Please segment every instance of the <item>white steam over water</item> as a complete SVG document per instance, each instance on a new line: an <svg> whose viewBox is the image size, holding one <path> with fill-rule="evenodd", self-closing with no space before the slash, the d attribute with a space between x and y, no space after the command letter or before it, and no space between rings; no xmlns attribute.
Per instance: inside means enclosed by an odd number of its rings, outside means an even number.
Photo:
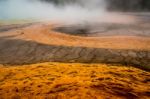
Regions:
<svg viewBox="0 0 150 99"><path fill-rule="evenodd" d="M88 1L93 1L91 2L87 2L88 0L81 0L82 2L86 2L83 4L86 6L82 7L81 5L75 4L76 5L70 4L66 5L62 7L59 7L51 3L47 3L41 2L37 0L0 0L0 19L40 19L59 20L57 19L62 20L86 20L93 17L98 16L103 12L105 11L104 6L104 2L103 4L102 0L90 0ZM102 5L98 7L97 5L99 1L101 1L100 3L102 4Z"/></svg>
<svg viewBox="0 0 150 99"><path fill-rule="evenodd" d="M74 4L66 4L63 6L59 7L51 3L47 3L41 2L38 0L0 0L0 20L16 20L27 19L42 20L46 20L61 21L70 22L68 23L75 22L84 22L88 21L93 22L126 22L126 17L121 17L115 14L111 14L109 13L105 10L106 4L107 3L103 2L107 0L78 0L78 3ZM131 20L129 19L127 20L131 22Z"/></svg>

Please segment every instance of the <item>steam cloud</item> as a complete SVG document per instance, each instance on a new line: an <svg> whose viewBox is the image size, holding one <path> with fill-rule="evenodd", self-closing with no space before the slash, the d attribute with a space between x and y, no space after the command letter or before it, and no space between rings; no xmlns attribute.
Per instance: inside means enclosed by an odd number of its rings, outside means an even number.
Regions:
<svg viewBox="0 0 150 99"><path fill-rule="evenodd" d="M104 5L103 0L88 0L91 2L87 2L87 0L81 0L80 4L81 3L84 2L84 7L78 4L71 4L65 5L62 7L58 7L55 5L51 3L47 3L41 2L37 0L0 0L0 18L3 19L29 19L27 18L34 19L48 19L55 20L59 19L74 20L86 20L86 18L97 16L97 14L102 14L100 13L104 11L104 6L97 7L98 2L103 5Z"/></svg>
<svg viewBox="0 0 150 99"><path fill-rule="evenodd" d="M50 2L42 2L39 0L0 0L0 19L23 19L46 20L61 21L70 22L68 23L75 22L90 22L88 21L95 22L99 22L97 21L104 22L102 21L109 22L123 22L121 21L125 22L124 19L125 21L124 17L120 17L117 15L108 13L106 10L106 5L105 1L107 0L75 0L78 2L74 3L69 3L64 5L60 7L56 6L54 3ZM111 19L110 17L111 15ZM113 18L115 19L112 19Z"/></svg>

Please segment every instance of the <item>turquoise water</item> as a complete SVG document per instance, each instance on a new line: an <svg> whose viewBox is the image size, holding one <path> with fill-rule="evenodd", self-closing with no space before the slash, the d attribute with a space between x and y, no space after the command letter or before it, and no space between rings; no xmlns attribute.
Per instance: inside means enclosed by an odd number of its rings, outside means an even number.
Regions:
<svg viewBox="0 0 150 99"><path fill-rule="evenodd" d="M29 0L0 0L0 20L13 20L11 19L15 20L18 19L16 20L21 19L28 19L37 18L41 17L39 16L40 14L38 13L45 11L46 11L47 7L47 5L36 1L35 2L32 0L33 1ZM42 13L41 14L42 16Z"/></svg>
<svg viewBox="0 0 150 99"><path fill-rule="evenodd" d="M7 19L8 17L6 13L8 13L4 10L7 9L8 1L6 0L0 0L0 19Z"/></svg>

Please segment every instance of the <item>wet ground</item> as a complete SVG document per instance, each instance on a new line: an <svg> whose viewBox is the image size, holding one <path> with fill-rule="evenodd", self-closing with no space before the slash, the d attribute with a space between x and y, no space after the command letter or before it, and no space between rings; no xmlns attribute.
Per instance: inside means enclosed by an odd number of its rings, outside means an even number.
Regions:
<svg viewBox="0 0 150 99"><path fill-rule="evenodd" d="M150 65L150 24L148 15L138 14L134 14L138 19L138 21L134 23L130 24L119 24L113 23L97 24L75 25L67 27L59 24L45 23L30 24L18 25L9 25L0 27L0 64L23 64L43 62L53 61L58 62L66 62L99 63L103 62L104 63L112 63L131 64L140 68L149 69Z"/></svg>
<svg viewBox="0 0 150 99"><path fill-rule="evenodd" d="M147 14L134 15L132 16L138 16L139 20L138 23L130 24L98 24L100 25L91 24L87 26L82 24L78 26L76 25L71 26L61 25L57 23L47 22L31 24L21 24L1 25L0 28L0 99L23 99L21 98L29 99L33 98L48 99L46 98L55 99L68 99L72 98L87 99L133 99L149 99L150 95L150 72L147 70L150 70L150 25ZM137 69L139 68L145 69L146 70ZM138 67L138 68L131 67L133 66ZM94 31L98 29L95 33ZM108 64L101 64L106 63Z"/></svg>
<svg viewBox="0 0 150 99"><path fill-rule="evenodd" d="M85 36L89 36L89 37L93 36L97 37L98 36L120 36L118 35L123 36L138 36L142 37L140 36L149 37L150 35L150 14L148 13L144 13L146 14L142 13L140 14L136 13L132 14L132 13L127 14L130 15L135 16L136 20L136 22L134 23L129 23L131 22L123 24L121 23L104 23L94 22L96 23L88 22L84 22L80 24L72 24L61 26L59 26L53 29L56 31L69 34L74 35ZM125 20L128 21L128 19Z"/></svg>

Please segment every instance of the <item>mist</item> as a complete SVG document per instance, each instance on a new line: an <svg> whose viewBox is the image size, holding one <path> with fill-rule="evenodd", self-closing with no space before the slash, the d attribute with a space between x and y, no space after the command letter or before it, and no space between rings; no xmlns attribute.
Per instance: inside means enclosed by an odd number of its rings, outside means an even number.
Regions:
<svg viewBox="0 0 150 99"><path fill-rule="evenodd" d="M89 18L93 18L100 15L100 14L104 13L105 9L105 7L104 6L98 7L98 10L96 6L97 5L97 1L100 1L98 0L94 0L91 2L85 3L85 5L84 7L79 4L70 4L59 7L52 3L42 2L41 2L37 0L0 0L0 19L29 19L46 20L63 20L67 21L67 20L71 21L72 20L76 21L81 20L83 21L89 19ZM101 4L105 5L102 1L103 0L100 0L101 2ZM82 0L82 2L84 1L86 0Z"/></svg>

